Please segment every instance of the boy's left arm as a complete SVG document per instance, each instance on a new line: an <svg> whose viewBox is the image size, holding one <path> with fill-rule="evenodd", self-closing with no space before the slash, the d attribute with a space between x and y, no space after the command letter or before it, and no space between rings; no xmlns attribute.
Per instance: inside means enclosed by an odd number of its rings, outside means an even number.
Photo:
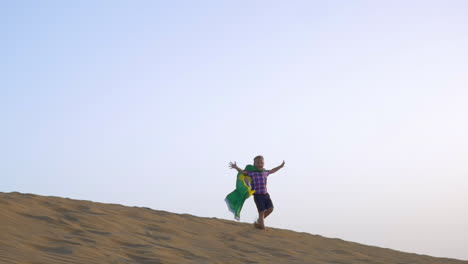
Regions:
<svg viewBox="0 0 468 264"><path fill-rule="evenodd" d="M285 163L285 161L283 161L281 165L272 169L271 171L270 169L270 174L277 172L279 170L284 167Z"/></svg>

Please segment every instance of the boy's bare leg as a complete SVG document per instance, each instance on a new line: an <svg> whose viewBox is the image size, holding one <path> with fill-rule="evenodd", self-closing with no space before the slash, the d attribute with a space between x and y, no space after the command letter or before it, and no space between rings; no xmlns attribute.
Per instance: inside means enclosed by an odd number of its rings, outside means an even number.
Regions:
<svg viewBox="0 0 468 264"><path fill-rule="evenodd" d="M272 213L273 209L274 208L270 208L264 211L264 218L266 218Z"/></svg>
<svg viewBox="0 0 468 264"><path fill-rule="evenodd" d="M265 211L261 211L263 212L259 212L259 216L257 221L255 227L259 229L265 229L264 223Z"/></svg>

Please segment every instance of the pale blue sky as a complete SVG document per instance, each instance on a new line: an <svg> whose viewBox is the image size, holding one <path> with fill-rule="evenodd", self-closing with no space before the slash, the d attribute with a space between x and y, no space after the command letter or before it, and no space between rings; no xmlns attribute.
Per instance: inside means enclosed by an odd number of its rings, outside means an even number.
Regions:
<svg viewBox="0 0 468 264"><path fill-rule="evenodd" d="M237 161L242 167L259 154L264 155L267 169L286 161L286 167L269 179L269 188L276 210L267 221L267 225L416 253L468 260L468 1L455 1L98 1L3 1L0 5L0 113L2 128L0 132L0 169L2 192L16 191L138 206L206 217L232 219L222 199L234 188L236 172L228 168L228 161ZM241 216L242 222L254 222L256 210L252 199L246 203Z"/></svg>

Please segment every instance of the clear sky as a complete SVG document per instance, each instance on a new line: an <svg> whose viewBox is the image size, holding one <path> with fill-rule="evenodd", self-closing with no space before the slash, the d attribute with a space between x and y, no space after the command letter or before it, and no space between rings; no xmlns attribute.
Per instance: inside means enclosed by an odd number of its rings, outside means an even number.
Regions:
<svg viewBox="0 0 468 264"><path fill-rule="evenodd" d="M0 171L2 192L15 191L137 206L207 217L233 219L222 200L234 188L236 172L228 168L229 161L237 161L241 167L251 162L254 156L264 154L267 168L275 167L285 160L286 167L269 178L269 191L275 205L275 212L266 220L267 225L409 252L468 260L468 1L352 1L1 1L0 6ZM240 221L253 222L257 214L251 198L244 207Z"/></svg>

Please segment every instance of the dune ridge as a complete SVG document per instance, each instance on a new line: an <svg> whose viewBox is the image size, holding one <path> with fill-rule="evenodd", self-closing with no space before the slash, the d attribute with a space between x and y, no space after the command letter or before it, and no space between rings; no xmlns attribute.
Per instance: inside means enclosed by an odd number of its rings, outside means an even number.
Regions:
<svg viewBox="0 0 468 264"><path fill-rule="evenodd" d="M410 264L468 264L468 261L433 257L402 252L304 233L272 228L267 231L256 230L249 224L213 218L198 217L186 214L178 214L139 207L131 207L115 204L108 204L64 198L15 193L0 193L0 263L54 264L59 263L114 263L150 264L193 263L314 263L354 264L387 263Z"/></svg>

